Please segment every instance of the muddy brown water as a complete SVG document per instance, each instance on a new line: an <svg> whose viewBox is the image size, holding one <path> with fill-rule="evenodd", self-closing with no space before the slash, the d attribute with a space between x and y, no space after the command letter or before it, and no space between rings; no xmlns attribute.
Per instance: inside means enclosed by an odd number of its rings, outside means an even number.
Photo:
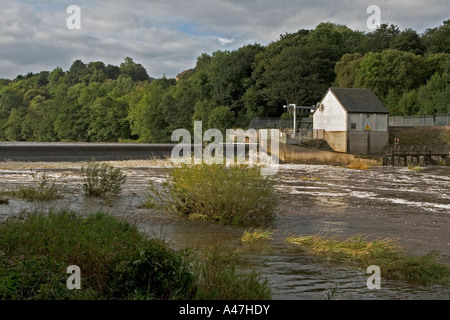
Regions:
<svg viewBox="0 0 450 320"><path fill-rule="evenodd" d="M446 286L413 284L407 282L382 279L382 290L371 291L366 286L368 276L365 271L346 267L328 259L309 255L302 248L284 242L288 236L321 234L327 236L336 236L343 239L359 234L365 234L369 240L390 238L414 254L424 254L437 249L446 263L450 264L450 167L428 167L419 172L397 167L377 167L371 170L350 170L342 167L318 165L280 165L277 187L280 199L279 212L273 224L273 240L255 244L245 244L240 241L245 228L225 226L206 222L189 221L162 213L138 208L151 181L158 183L163 182L168 169L160 166L152 167L142 167L135 163L131 166L121 162L124 171L127 175L127 182L121 195L113 199L87 199L80 194L81 179L79 167L59 165L53 170L49 164L41 170L34 164L35 170L56 178L64 174L66 191L64 199L43 203L32 203L11 199L8 205L0 205L0 220L25 211L66 208L86 213L102 210L115 214L135 223L144 231L155 237L162 237L175 248L197 248L219 244L241 253L243 269L254 269L268 279L273 299L282 300L326 299L332 288L339 288L333 299L409 299L432 300L450 299L450 288ZM6 189L33 184L31 172L25 166L3 165L0 170L0 189Z"/></svg>

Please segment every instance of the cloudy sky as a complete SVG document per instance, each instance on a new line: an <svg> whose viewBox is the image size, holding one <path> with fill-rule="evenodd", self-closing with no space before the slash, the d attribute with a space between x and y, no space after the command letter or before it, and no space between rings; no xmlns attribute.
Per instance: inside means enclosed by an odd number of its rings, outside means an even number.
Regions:
<svg viewBox="0 0 450 320"><path fill-rule="evenodd" d="M267 44L278 39L280 34L296 32L300 29L314 29L317 24L328 21L346 25L353 29L368 32L367 23L369 16L366 9L371 5L378 5L381 10L381 22L396 24L401 29L412 28L421 33L428 28L440 25L449 18L450 0L342 0L338 1L324 0L136 0L2 0L0 7L0 78L14 78L18 75L45 70L51 71L58 66L67 70L75 59L80 59L85 62L98 61L118 65L128 56L144 66L151 77L174 77L182 71L195 66L196 59L202 52L211 53L218 50L232 50L251 43ZM69 5L77 5L81 10L81 29L71 31L67 26L67 20L72 15L66 12Z"/></svg>

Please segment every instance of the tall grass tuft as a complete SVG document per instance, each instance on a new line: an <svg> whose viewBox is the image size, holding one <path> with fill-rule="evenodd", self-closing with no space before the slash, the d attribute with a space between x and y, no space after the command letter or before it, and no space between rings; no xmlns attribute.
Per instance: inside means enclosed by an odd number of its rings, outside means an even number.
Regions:
<svg viewBox="0 0 450 320"><path fill-rule="evenodd" d="M32 171L32 176L34 181L34 185L20 188L16 190L9 191L3 192L10 196L15 197L29 201L49 201L57 199L62 197L64 190L62 182L66 175L53 179L44 173L42 174Z"/></svg>
<svg viewBox="0 0 450 320"><path fill-rule="evenodd" d="M366 160L362 159L357 159L353 161L347 166L348 169L363 170L368 170L372 169L372 166L370 162Z"/></svg>
<svg viewBox="0 0 450 320"><path fill-rule="evenodd" d="M272 238L273 232L270 228L266 229L260 228L258 228L253 230L251 229L247 229L244 233L241 239L242 241L243 242L250 243L267 240L271 240Z"/></svg>
<svg viewBox="0 0 450 320"><path fill-rule="evenodd" d="M109 195L116 195L120 193L126 180L126 176L122 172L120 168L116 168L106 163L101 164L93 160L89 162L87 167L82 167L81 172L83 176L83 190L86 196L91 197L99 197Z"/></svg>
<svg viewBox="0 0 450 320"><path fill-rule="evenodd" d="M207 248L202 252L202 256L197 267L198 285L196 295L196 299L203 300L270 300L271 294L267 279L261 279L259 274L254 271L246 272L242 272L238 270L238 255L230 251L225 250L219 246Z"/></svg>
<svg viewBox="0 0 450 320"><path fill-rule="evenodd" d="M420 166L416 166L411 164L407 166L409 167L408 168L409 170L419 172L425 170Z"/></svg>
<svg viewBox="0 0 450 320"><path fill-rule="evenodd" d="M399 279L423 282L428 283L436 283L447 284L450 279L450 268L441 262L438 253L434 251L424 256L419 257L408 254L401 248L393 243L391 240L377 240L372 242L366 241L363 235L358 235L344 241L340 241L336 239L319 236L293 237L289 237L286 241L290 243L297 244L306 247L310 254L330 257L342 263L349 263L359 267L366 268L371 265L376 265L380 267L384 276L391 279Z"/></svg>
<svg viewBox="0 0 450 320"><path fill-rule="evenodd" d="M149 189L144 207L155 207L184 216L200 219L220 222L224 224L257 226L261 226L270 222L274 219L277 202L275 195L275 180L271 177L261 176L259 167L242 166L204 165L183 166L172 169L169 173L167 180L159 190L154 184Z"/></svg>

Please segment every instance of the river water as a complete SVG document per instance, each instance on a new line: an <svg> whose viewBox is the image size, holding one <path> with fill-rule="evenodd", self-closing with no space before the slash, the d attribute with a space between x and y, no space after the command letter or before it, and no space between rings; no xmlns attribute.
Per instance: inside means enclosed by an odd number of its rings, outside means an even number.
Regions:
<svg viewBox="0 0 450 320"><path fill-rule="evenodd" d="M332 288L338 287L334 299L408 299L433 300L450 299L450 288L445 286L413 284L407 282L382 279L382 290L369 290L366 283L369 276L365 271L346 267L326 258L311 256L298 246L286 243L285 239L290 235L301 236L320 234L344 239L362 233L370 240L390 238L412 253L422 255L438 249L445 263L450 264L450 167L428 167L419 172L397 167L376 167L371 170L352 170L337 166L281 164L277 182L278 196L280 200L278 215L271 228L274 232L272 240L256 244L241 243L241 237L246 228L225 226L213 223L186 220L159 212L139 208L150 182L161 183L165 178L168 168L160 165L152 167L142 163L119 163L127 175L127 182L121 195L113 199L87 199L81 196L81 184L80 167L75 164L33 164L34 170L56 178L64 175L65 198L57 201L40 204L11 199L8 205L0 205L0 221L20 212L64 207L83 213L90 213L100 209L121 216L134 223L153 236L162 237L175 248L197 248L219 244L241 253L243 268L255 269L268 279L273 299L282 300L326 299ZM19 165L4 163L0 165L0 189L7 189L32 184L33 180L28 164Z"/></svg>

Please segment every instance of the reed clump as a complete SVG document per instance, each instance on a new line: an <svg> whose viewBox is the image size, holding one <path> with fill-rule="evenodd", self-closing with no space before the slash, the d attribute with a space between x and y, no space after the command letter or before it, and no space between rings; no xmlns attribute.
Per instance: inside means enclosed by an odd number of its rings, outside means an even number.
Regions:
<svg viewBox="0 0 450 320"><path fill-rule="evenodd" d="M18 198L28 201L49 201L61 198L64 192L64 183L65 174L57 178L52 178L46 174L32 171L31 172L33 179L33 183L31 186L23 187L13 190L6 191L2 192L4 196L6 195L11 197ZM6 204L8 199L4 198L6 202Z"/></svg>
<svg viewBox="0 0 450 320"><path fill-rule="evenodd" d="M357 160L353 160L347 167L348 169L361 170L368 170L372 169L372 167L371 162L364 159L355 159Z"/></svg>
<svg viewBox="0 0 450 320"><path fill-rule="evenodd" d="M292 236L286 239L286 242L300 245L306 248L310 254L329 257L341 263L348 263L359 267L366 268L372 265L376 265L380 267L382 271L382 275L388 278L423 282L428 283L434 283L447 284L450 279L450 268L440 261L440 255L435 251L423 256L416 256L406 253L404 249L396 245L389 239L371 241L367 241L363 235L358 235L342 241L334 238L327 238L322 236L315 235L311 236L299 237Z"/></svg>
<svg viewBox="0 0 450 320"><path fill-rule="evenodd" d="M273 230L272 231L271 228L266 229L262 228L259 228L255 229L247 229L244 233L241 239L242 242L251 243L268 240L272 240Z"/></svg>

